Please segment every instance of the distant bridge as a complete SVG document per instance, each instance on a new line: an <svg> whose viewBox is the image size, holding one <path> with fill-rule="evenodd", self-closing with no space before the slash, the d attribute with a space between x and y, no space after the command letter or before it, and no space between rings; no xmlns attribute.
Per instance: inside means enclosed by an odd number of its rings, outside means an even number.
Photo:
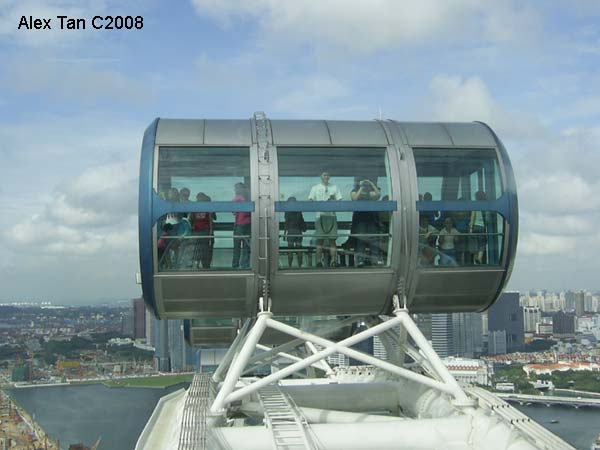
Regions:
<svg viewBox="0 0 600 450"><path fill-rule="evenodd" d="M494 393L503 400L510 402L522 404L531 403L545 404L546 406L557 405L565 405L572 406L576 408L583 407L600 407L600 398L571 397L539 395L534 395L510 393Z"/></svg>

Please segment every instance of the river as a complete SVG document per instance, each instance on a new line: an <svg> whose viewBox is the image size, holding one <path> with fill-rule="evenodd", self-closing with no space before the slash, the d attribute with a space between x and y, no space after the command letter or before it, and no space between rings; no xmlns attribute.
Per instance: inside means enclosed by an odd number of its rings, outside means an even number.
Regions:
<svg viewBox="0 0 600 450"><path fill-rule="evenodd" d="M186 385L176 385L165 389L108 387L99 384L79 385L11 389L8 394L32 416L53 440L59 440L63 449L68 449L69 444L82 442L89 447L98 439L102 438L98 450L133 450L138 437L158 402L159 398Z"/></svg>
<svg viewBox="0 0 600 450"><path fill-rule="evenodd" d="M65 386L13 389L8 392L38 422L51 438L60 440L62 449L73 443L82 442L90 447L100 436L102 440L98 450L132 450L142 430L160 397L182 387L182 384L165 389L135 388L109 388L102 385L73 385ZM577 409L570 407L537 405L517 406L517 408L580 450L589 450L592 442L600 431L600 408L583 408ZM555 419L559 423L550 423Z"/></svg>
<svg viewBox="0 0 600 450"><path fill-rule="evenodd" d="M515 407L555 434L562 438L579 450L590 450L591 445L600 431L600 408L581 408L577 409L567 406L551 406L539 405L521 406L517 404ZM559 422L555 423L550 422L554 420Z"/></svg>

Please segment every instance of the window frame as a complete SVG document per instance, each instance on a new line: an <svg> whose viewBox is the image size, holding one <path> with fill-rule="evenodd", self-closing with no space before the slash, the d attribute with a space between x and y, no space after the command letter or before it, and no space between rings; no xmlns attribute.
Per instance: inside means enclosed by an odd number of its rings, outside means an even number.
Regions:
<svg viewBox="0 0 600 450"><path fill-rule="evenodd" d="M506 176L505 164L500 149L496 146L463 145L459 146L451 145L409 145L413 162L414 180L413 188L416 196L414 201L416 218L416 241L417 249L414 262L417 270L427 270L462 271L466 268L476 271L485 270L496 270L505 268L508 260L508 251L511 229L508 218L510 214L508 184ZM501 246L497 247L502 251L497 265L453 266L423 266L418 263L419 253L418 249L419 223L420 211L477 211L494 213L500 216L503 222L503 236ZM474 200L435 200L426 202L430 208L422 208L424 202L419 199L419 181L415 151L418 153L421 150L438 150L442 151L469 150L493 151L495 157L494 164L500 181L501 195L493 200L480 201ZM443 210L442 206L451 207ZM484 172L484 185L486 181Z"/></svg>
<svg viewBox="0 0 600 450"><path fill-rule="evenodd" d="M254 252L255 254L254 240L251 236L250 268L243 270L226 269L220 268L205 270L193 270L159 271L158 244L159 234L158 225L160 220L165 214L181 212L219 212L223 213L244 212L251 212L252 236L254 236L256 204L254 199L256 187L255 174L256 170L252 155L252 145L229 145L197 144L155 144L153 152L152 183L152 210L153 214L152 221L152 238L153 272L155 276L174 276L179 275L210 276L217 273L245 273L256 270ZM196 148L219 149L235 148L247 151L250 191L250 199L246 202L216 201L208 203L208 208L204 205L200 206L194 201L183 203L174 203L160 198L158 191L160 152L160 148Z"/></svg>
<svg viewBox="0 0 600 450"><path fill-rule="evenodd" d="M357 270L353 268L336 267L335 272L343 272L362 273L371 270L392 270L394 257L394 242L393 238L394 220L394 214L400 211L399 202L401 203L401 197L397 196L394 187L394 177L398 175L399 168L394 169L391 164L392 158L390 153L399 151L393 144L372 146L361 145L284 144L274 146L275 160L274 198L280 199L281 195L280 186L282 177L280 171L280 149L319 149L325 152L329 149L346 150L350 149L365 150L369 149L382 151L387 178L387 184L389 201L359 201L345 200L334 202L335 206L330 205L324 209L317 207L331 202L321 201L297 201L299 208L290 209L284 205L288 202L284 200L273 201L274 209L273 226L275 231L271 240L273 250L277 264L273 264L275 273L303 273L312 271L327 272L324 268L280 268L278 263L280 255L280 243L279 231L280 215L287 211L312 212L325 212L329 211L348 212L370 211L373 204L385 205L386 209L378 209L377 211L389 211L391 214L389 230L390 235L388 252L390 264L379 267L373 266Z"/></svg>

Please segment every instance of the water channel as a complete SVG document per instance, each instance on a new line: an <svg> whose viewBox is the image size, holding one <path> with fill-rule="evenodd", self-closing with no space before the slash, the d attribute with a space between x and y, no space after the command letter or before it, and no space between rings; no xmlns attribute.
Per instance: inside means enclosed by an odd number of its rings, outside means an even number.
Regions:
<svg viewBox="0 0 600 450"><path fill-rule="evenodd" d="M13 389L8 392L42 427L55 440L60 440L62 448L67 449L69 444L82 442L90 447L100 436L102 440L99 449L124 450L132 450L141 432L160 397L186 385L179 385L164 389L138 388L109 388L103 385L78 385ZM525 406L516 405L518 409L580 450L589 450L592 442L600 431L600 408L584 408L576 409L572 407L535 405Z"/></svg>

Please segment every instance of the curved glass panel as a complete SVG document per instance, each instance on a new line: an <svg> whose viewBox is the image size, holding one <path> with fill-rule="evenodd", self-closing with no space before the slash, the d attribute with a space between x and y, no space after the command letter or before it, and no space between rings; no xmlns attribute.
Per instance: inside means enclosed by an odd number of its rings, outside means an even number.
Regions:
<svg viewBox="0 0 600 450"><path fill-rule="evenodd" d="M159 272L246 269L250 269L250 250L251 224L236 224L237 216L244 214L249 223L251 219L251 213L213 213L195 212L193 213L172 213L162 217L157 224L157 259Z"/></svg>
<svg viewBox="0 0 600 450"><path fill-rule="evenodd" d="M367 203L390 200L390 182L386 148L320 148L278 147L279 199L282 203L305 202L341 202L349 204L346 211L318 211L300 206L294 210L279 214L279 258L278 265L280 269L299 269L389 267L390 228L391 212L370 207L358 208L358 202Z"/></svg>
<svg viewBox="0 0 600 450"><path fill-rule="evenodd" d="M474 201L497 200L502 194L502 183L495 149L446 149L414 148L413 151L416 165L419 201Z"/></svg>
<svg viewBox="0 0 600 450"><path fill-rule="evenodd" d="M198 212L197 204L203 202L243 202L251 200L249 148L215 147L160 147L158 159L158 193L161 198L170 202L181 204L194 204L196 212L182 212L170 213L160 218L156 224L158 272L236 269L250 269L250 253L251 212Z"/></svg>
<svg viewBox="0 0 600 450"><path fill-rule="evenodd" d="M446 212L421 211L419 215L419 230L418 265L422 267L444 266L448 267L467 266L499 266L502 260L505 232L505 221L499 213L487 211L470 211L469 210Z"/></svg>
<svg viewBox="0 0 600 450"><path fill-rule="evenodd" d="M239 147L160 147L158 158L158 193L161 198L172 201L196 201L198 193L204 193L213 201L231 201L235 194L235 184L244 183L249 200L250 192L250 171L249 148ZM177 189L177 194L173 189Z"/></svg>

